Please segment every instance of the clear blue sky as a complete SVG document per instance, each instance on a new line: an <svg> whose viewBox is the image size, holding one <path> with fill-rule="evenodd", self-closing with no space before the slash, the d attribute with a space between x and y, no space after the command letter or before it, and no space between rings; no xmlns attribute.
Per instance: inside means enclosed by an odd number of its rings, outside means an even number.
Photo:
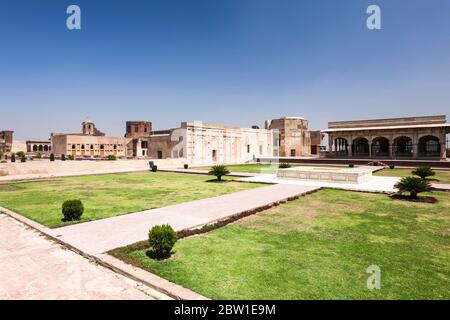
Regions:
<svg viewBox="0 0 450 320"><path fill-rule="evenodd" d="M111 135L123 135L125 120L151 120L156 129L175 127L182 121L193 120L242 126L263 125L264 120L285 115L302 116L310 120L311 129L324 129L329 121L450 113L450 1L446 0L228 0L71 0L0 0L0 129L13 129L17 139L47 139L50 132L71 132L80 130L80 123L88 117L97 123L99 129ZM369 4L378 4L382 10L382 31L369 31L366 27L366 9ZM71 4L80 5L82 12L82 31L69 31L66 27L66 7Z"/></svg>

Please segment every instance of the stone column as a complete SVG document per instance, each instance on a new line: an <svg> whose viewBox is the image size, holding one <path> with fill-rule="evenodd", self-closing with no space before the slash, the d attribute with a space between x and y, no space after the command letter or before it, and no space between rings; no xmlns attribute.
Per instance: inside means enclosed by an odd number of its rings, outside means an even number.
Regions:
<svg viewBox="0 0 450 320"><path fill-rule="evenodd" d="M441 143L440 146L441 150L440 148L440 154L441 152L440 156L441 160L445 160L446 158L446 143L444 142L445 143Z"/></svg>
<svg viewBox="0 0 450 320"><path fill-rule="evenodd" d="M413 143L412 148L413 146L413 158L417 158L418 156L418 145L417 143Z"/></svg>
<svg viewBox="0 0 450 320"><path fill-rule="evenodd" d="M351 157L352 157L352 143L348 144L348 156Z"/></svg>

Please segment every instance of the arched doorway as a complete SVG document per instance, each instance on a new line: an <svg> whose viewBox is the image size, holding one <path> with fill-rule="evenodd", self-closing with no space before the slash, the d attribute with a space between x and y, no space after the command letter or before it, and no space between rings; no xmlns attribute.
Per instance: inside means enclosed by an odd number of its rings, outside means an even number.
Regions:
<svg viewBox="0 0 450 320"><path fill-rule="evenodd" d="M389 141L387 138L383 137L378 137L372 140L372 156L375 157L389 157L389 147L390 149Z"/></svg>
<svg viewBox="0 0 450 320"><path fill-rule="evenodd" d="M412 139L406 136L402 136L395 139L394 138L393 151L393 156L396 157L412 157L413 155L413 146Z"/></svg>
<svg viewBox="0 0 450 320"><path fill-rule="evenodd" d="M344 138L336 138L334 141L334 151L336 156L348 157L348 141Z"/></svg>
<svg viewBox="0 0 450 320"><path fill-rule="evenodd" d="M418 147L418 156L421 157L440 157L440 142L438 138L434 136L428 135L423 137L422 136L419 140Z"/></svg>
<svg viewBox="0 0 450 320"><path fill-rule="evenodd" d="M367 139L360 137L362 138L357 138L354 140L353 141L352 149L352 153L354 157L368 157L369 155L369 144Z"/></svg>

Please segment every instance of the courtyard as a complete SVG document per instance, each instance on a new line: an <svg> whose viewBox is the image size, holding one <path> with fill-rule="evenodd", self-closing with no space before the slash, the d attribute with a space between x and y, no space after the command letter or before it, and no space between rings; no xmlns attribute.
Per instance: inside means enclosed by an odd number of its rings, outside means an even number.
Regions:
<svg viewBox="0 0 450 320"><path fill-rule="evenodd" d="M218 299L450 299L450 237L450 200L446 192L432 192L433 196L440 201L436 204L413 203L395 200L386 195L325 189L302 198L245 218L234 223L208 233L183 239L176 244L173 257L160 261L149 258L146 253L148 248L145 242L114 250L110 253L126 262L140 267L210 298ZM366 283L368 276L366 270L371 264L381 267L381 290L367 290Z"/></svg>
<svg viewBox="0 0 450 320"><path fill-rule="evenodd" d="M79 199L83 202L85 210L79 222L83 222L111 217L144 210L158 208L180 203L216 196L259 187L259 184L237 182L227 178L226 182L222 183L207 182L214 177L206 175L185 174L166 172L138 172L134 173L123 173L69 177L48 180L6 183L0 183L0 206L7 208L51 228L67 225L74 222L62 222L61 204L66 200L73 199Z"/></svg>

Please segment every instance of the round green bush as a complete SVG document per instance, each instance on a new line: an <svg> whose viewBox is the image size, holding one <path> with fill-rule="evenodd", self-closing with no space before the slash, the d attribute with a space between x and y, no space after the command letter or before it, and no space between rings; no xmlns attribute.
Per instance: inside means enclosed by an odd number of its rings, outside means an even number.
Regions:
<svg viewBox="0 0 450 320"><path fill-rule="evenodd" d="M151 171L153 172L157 172L157 166L155 165L151 167Z"/></svg>
<svg viewBox="0 0 450 320"><path fill-rule="evenodd" d="M392 164L390 165L389 166L390 169L394 169L396 167Z"/></svg>
<svg viewBox="0 0 450 320"><path fill-rule="evenodd" d="M431 167L427 166L421 166L419 167L418 167L414 170L412 172L413 175L418 176L423 179L425 179L428 177L434 176L435 174Z"/></svg>
<svg viewBox="0 0 450 320"><path fill-rule="evenodd" d="M62 154L61 157L61 161L66 161L66 158L65 154Z"/></svg>
<svg viewBox="0 0 450 320"><path fill-rule="evenodd" d="M188 167L188 164L184 164L184 169L188 169L189 165Z"/></svg>
<svg viewBox="0 0 450 320"><path fill-rule="evenodd" d="M288 163L280 163L279 166L279 168L291 168L291 165Z"/></svg>
<svg viewBox="0 0 450 320"><path fill-rule="evenodd" d="M55 156L52 152L50 155L50 161L55 161Z"/></svg>
<svg viewBox="0 0 450 320"><path fill-rule="evenodd" d="M108 155L108 160L111 160L112 161L117 159L115 155Z"/></svg>
<svg viewBox="0 0 450 320"><path fill-rule="evenodd" d="M27 159L25 155L26 154L22 154L20 158L20 161L23 163L27 161Z"/></svg>
<svg viewBox="0 0 450 320"><path fill-rule="evenodd" d="M80 220L81 217L84 211L83 203L79 200L68 200L63 203L62 208L62 212L64 217L63 220L66 221L71 221Z"/></svg>
<svg viewBox="0 0 450 320"><path fill-rule="evenodd" d="M12 163L16 162L16 157L14 153L12 153L11 156L11 162L14 162Z"/></svg>
<svg viewBox="0 0 450 320"><path fill-rule="evenodd" d="M149 239L149 244L151 248L151 253L155 258L160 259L169 257L171 253L173 247L178 239L177 234L170 225L166 224L164 225L159 225L155 226L150 230L148 235Z"/></svg>

